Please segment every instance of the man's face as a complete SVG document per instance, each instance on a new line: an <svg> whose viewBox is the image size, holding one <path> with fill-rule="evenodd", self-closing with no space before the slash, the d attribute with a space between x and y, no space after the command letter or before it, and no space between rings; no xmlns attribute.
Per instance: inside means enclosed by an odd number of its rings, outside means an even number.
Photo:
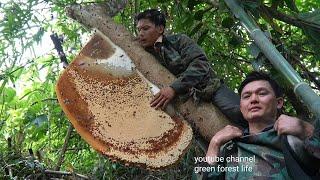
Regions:
<svg viewBox="0 0 320 180"><path fill-rule="evenodd" d="M161 36L164 30L164 27L162 26L156 26L148 19L140 19L138 22L137 26L138 32L139 42L144 48L148 47L152 47L159 36Z"/></svg>
<svg viewBox="0 0 320 180"><path fill-rule="evenodd" d="M277 109L279 108L280 109L283 105L283 98L276 98L275 93L272 88L269 82L264 80L256 80L258 81L253 81L247 84L243 89L241 93L240 105L240 109L244 117L248 122L261 121L275 121L275 120L277 113Z"/></svg>

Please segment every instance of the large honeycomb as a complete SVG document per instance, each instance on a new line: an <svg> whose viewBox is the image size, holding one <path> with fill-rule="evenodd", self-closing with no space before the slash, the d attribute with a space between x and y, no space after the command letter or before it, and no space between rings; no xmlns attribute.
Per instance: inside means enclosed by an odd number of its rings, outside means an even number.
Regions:
<svg viewBox="0 0 320 180"><path fill-rule="evenodd" d="M120 161L126 164L135 165L152 169L160 169L171 165L177 162L181 157L192 140L192 130L185 122L176 117L171 117L164 112L150 107L150 102L153 96L150 85L135 68L130 59L123 50L112 43L109 39L97 31L74 60L62 74L56 86L56 91L60 105L70 121L81 136L86 141L96 150L114 160Z"/></svg>

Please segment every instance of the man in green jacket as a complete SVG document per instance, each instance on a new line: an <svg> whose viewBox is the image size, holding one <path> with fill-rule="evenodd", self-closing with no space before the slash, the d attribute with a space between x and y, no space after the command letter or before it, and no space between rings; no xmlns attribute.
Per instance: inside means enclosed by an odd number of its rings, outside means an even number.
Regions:
<svg viewBox="0 0 320 180"><path fill-rule="evenodd" d="M304 173L314 177L319 174L320 149L320 119L316 120L314 125L294 117L279 114L284 102L282 90L275 81L270 78L265 74L257 72L251 72L241 84L239 89L240 99L240 109L245 119L248 123L249 127L243 131L237 127L229 125L216 133L211 140L204 162L211 164L209 167L204 164L195 167L195 174L202 179L304 179L308 178L302 174ZM283 138L287 138L288 146ZM290 151L286 152L289 147ZM289 160L289 156L293 158ZM296 162L297 166L293 166Z"/></svg>
<svg viewBox="0 0 320 180"><path fill-rule="evenodd" d="M164 31L166 22L164 14L155 9L150 9L138 14L136 17L139 41L141 45L149 52L155 56L158 61L177 77L177 78L170 86L162 88L158 94L157 93L151 103L151 106L156 108L164 108L172 99L178 95L181 97L188 97L192 96L193 98L207 101L211 101L215 105L230 119L237 124L244 126L246 126L246 123L243 119L239 109L239 97L222 82L214 73L203 50L191 39L187 36L182 34L170 35L164 35Z"/></svg>

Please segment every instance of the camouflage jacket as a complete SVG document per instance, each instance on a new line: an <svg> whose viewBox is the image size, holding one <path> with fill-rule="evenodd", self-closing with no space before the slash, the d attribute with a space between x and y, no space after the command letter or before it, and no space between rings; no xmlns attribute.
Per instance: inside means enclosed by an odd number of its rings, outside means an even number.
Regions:
<svg viewBox="0 0 320 180"><path fill-rule="evenodd" d="M226 161L217 163L209 172L203 173L195 173L193 177L195 179L267 179L291 179L288 173L284 156L281 147L281 143L280 136L278 136L276 131L275 131L272 126L265 129L262 132L255 135L250 135L245 132L243 137L230 141L220 148L220 155ZM316 120L314 135L303 142L304 149L299 152L305 154L312 156L312 160L309 159L307 163L314 162L319 162L320 158L320 141L319 143L320 127L319 120ZM230 157L248 157L247 159L238 162ZM227 167L230 169L223 169L220 167ZM247 161L250 157L252 161ZM303 160L299 159L301 163L303 163ZM226 160L229 156L229 162Z"/></svg>
<svg viewBox="0 0 320 180"><path fill-rule="evenodd" d="M201 48L191 39L187 36L182 34L173 35L163 36L162 42L158 42L155 44L155 48L151 48L145 49L149 52L154 55L159 62L164 66L173 74L178 78L169 86L174 89L177 94L184 94L189 93L194 88L200 91L206 89L213 92L220 86L220 79L216 78L209 63L205 54ZM209 93L210 97L212 94L210 91Z"/></svg>

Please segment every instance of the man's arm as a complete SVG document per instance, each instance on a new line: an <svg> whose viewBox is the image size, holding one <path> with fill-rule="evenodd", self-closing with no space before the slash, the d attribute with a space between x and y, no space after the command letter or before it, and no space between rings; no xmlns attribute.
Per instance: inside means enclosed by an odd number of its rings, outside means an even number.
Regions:
<svg viewBox="0 0 320 180"><path fill-rule="evenodd" d="M203 180L212 179L223 179L225 174L221 171L215 170L218 166L222 166L225 167L225 161L221 161L217 162L213 161L210 162L210 160L214 160L217 156L221 155L220 152L220 148L226 143L232 139L238 137L242 136L242 131L238 128L234 126L227 125L213 136L210 142L206 156L207 161L206 163L204 162L199 164L199 167L214 167L212 171L211 172L207 172L195 171L192 179Z"/></svg>
<svg viewBox="0 0 320 180"><path fill-rule="evenodd" d="M320 118L317 118L314 123L314 128L313 135L305 141L304 145L307 150L313 157L317 158L318 164L320 164L320 131Z"/></svg>
<svg viewBox="0 0 320 180"><path fill-rule="evenodd" d="M307 163L315 170L320 168L320 119L316 119L313 126L311 123L306 122L294 117L283 115L281 115L276 122L274 127L278 132L278 134L284 134L293 135L297 137L302 140L302 144L302 149L295 149L301 147L301 146L294 146L296 145L291 146L291 147L301 161ZM296 144L293 142L292 140L293 144ZM300 143L295 142L298 144Z"/></svg>
<svg viewBox="0 0 320 180"><path fill-rule="evenodd" d="M241 137L242 135L242 131L238 128L234 126L228 125L226 126L215 134L211 140L209 145L208 150L206 154L207 159L216 159L214 158L208 158L211 157L216 157L219 155L220 147L226 143L227 142L237 137ZM207 162L210 164L215 164L215 162Z"/></svg>
<svg viewBox="0 0 320 180"><path fill-rule="evenodd" d="M174 45L175 50L180 54L181 60L183 64L187 67L185 71L181 73L177 79L168 87L162 88L159 93L155 95L155 96L150 103L152 107L164 109L169 102L177 95L187 93L192 87L196 86L201 82L208 81L210 70L211 68L203 51L192 39L185 35L178 36Z"/></svg>
<svg viewBox="0 0 320 180"><path fill-rule="evenodd" d="M284 134L296 136L304 142L304 147L308 153L320 160L320 120L316 119L314 125L308 122L300 120L298 118L285 115L281 115L276 122L274 126L275 129L278 133L280 135Z"/></svg>
<svg viewBox="0 0 320 180"><path fill-rule="evenodd" d="M306 140L304 139L309 138L313 135L314 130L314 126L312 124L295 117L289 116L283 114L279 116L279 117L275 123L274 125L274 129L278 132L278 135L283 135L283 134L296 136L302 140Z"/></svg>
<svg viewBox="0 0 320 180"><path fill-rule="evenodd" d="M155 107L155 109L161 108L164 109L170 101L174 98L176 94L173 88L169 87L166 87L159 90L161 91L157 93L154 97L150 103L151 107Z"/></svg>
<svg viewBox="0 0 320 180"><path fill-rule="evenodd" d="M174 89L177 94L181 94L186 93L193 87L197 86L200 82L206 81L209 79L206 79L208 76L210 72L211 68L206 56L202 49L191 39L187 36L186 35L182 35L177 39L177 43L176 49L179 53L181 57L182 63L187 67L185 71L179 75L179 77L169 86Z"/></svg>

